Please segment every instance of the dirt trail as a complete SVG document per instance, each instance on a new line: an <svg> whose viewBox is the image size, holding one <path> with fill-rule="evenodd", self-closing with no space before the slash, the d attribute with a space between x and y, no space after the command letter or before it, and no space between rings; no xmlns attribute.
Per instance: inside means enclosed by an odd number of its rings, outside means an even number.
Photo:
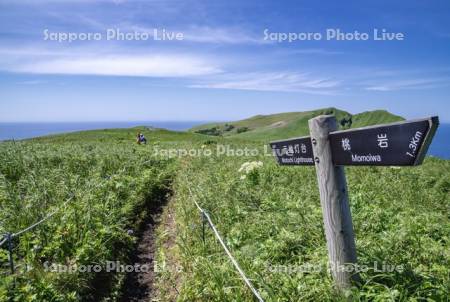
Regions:
<svg viewBox="0 0 450 302"><path fill-rule="evenodd" d="M130 260L130 263L139 265L139 267L145 267L149 269L144 272L137 272L127 273L127 275L123 287L123 294L120 301L125 302L147 302L151 301L155 294L154 286L155 282L154 262L156 246L156 236L155 232L160 222L163 209L166 202L166 198L165 200L155 202L154 206L149 209L149 214L140 233L137 246Z"/></svg>

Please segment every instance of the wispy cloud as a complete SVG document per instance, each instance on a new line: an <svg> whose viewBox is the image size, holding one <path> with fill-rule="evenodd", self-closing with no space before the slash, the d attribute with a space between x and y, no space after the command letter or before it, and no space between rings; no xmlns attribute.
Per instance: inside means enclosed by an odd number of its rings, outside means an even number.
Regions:
<svg viewBox="0 0 450 302"><path fill-rule="evenodd" d="M24 85L36 85L43 84L47 83L47 81L41 80L29 80L25 81L22 81L17 83L17 84Z"/></svg>
<svg viewBox="0 0 450 302"><path fill-rule="evenodd" d="M187 56L171 55L141 55L137 56L127 55L109 55L111 56L85 57L77 57L73 58L67 57L56 59L38 59L35 61L27 63L20 63L9 67L8 71L37 74L56 74L79 75L127 76L156 77L183 77L205 75L220 72L220 68L208 61L200 58Z"/></svg>
<svg viewBox="0 0 450 302"><path fill-rule="evenodd" d="M264 40L261 32L261 35L244 31L240 28L220 27L199 26L195 25L191 25L183 28L163 28L166 30L181 33L183 34L183 41L189 42L200 43L223 44L271 44L274 42ZM124 31L133 31L150 34L148 36L153 36L155 27L148 27L137 24L129 24L125 23L118 25L118 28Z"/></svg>
<svg viewBox="0 0 450 302"><path fill-rule="evenodd" d="M400 80L396 79L389 80L385 80L376 84L371 85L365 88L366 90L375 91L391 91L398 90L421 89L426 89L439 87L446 86L450 86L450 77L441 77L439 78L420 78Z"/></svg>
<svg viewBox="0 0 450 302"><path fill-rule="evenodd" d="M260 36L253 34L247 33L238 28L218 28L202 26L193 26L184 30L184 36L186 41L206 43L233 44L270 44L270 42L263 39L262 32Z"/></svg>
<svg viewBox="0 0 450 302"><path fill-rule="evenodd" d="M280 53L284 53L290 55L302 54L315 55L335 55L344 54L344 52L342 51L332 50L321 48L302 48L298 49L293 49L295 50L290 49L286 50L286 49L280 51Z"/></svg>
<svg viewBox="0 0 450 302"><path fill-rule="evenodd" d="M58 47L48 48L36 45L28 45L16 50L10 47L0 48L0 71L19 73L40 74L85 75L114 76L159 77L193 77L223 72L217 61L207 56L185 52L171 52L155 51L150 54L144 50L134 50L120 46L105 48L100 45L84 46L68 46L58 45Z"/></svg>
<svg viewBox="0 0 450 302"><path fill-rule="evenodd" d="M191 85L189 87L198 88L225 89L252 90L259 91L302 92L316 94L338 94L336 88L340 85L339 81L327 78L318 78L307 74L287 72L271 72L269 73L257 73L225 74L216 76L212 79Z"/></svg>
<svg viewBox="0 0 450 302"><path fill-rule="evenodd" d="M134 1L132 0L38 0L3 0L2 3L5 4L12 4L19 5L17 4L30 5L36 5L57 4L63 4L78 3L87 4L102 3L106 3L121 4L127 2L132 2Z"/></svg>

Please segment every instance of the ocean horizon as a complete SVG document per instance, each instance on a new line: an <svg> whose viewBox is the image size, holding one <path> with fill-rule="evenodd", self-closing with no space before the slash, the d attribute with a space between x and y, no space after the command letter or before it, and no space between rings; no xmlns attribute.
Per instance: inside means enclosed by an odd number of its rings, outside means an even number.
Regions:
<svg viewBox="0 0 450 302"><path fill-rule="evenodd" d="M0 122L0 141L11 140L20 140L43 136L81 131L92 130L115 128L130 128L138 126L145 126L158 128L162 128L175 131L185 131L195 126L212 122L210 121L143 121L121 122L104 122L33 122L25 123L21 122L9 123ZM435 156L441 158L450 160L450 123L444 123L439 126L432 143L428 151L427 155Z"/></svg>
<svg viewBox="0 0 450 302"><path fill-rule="evenodd" d="M118 128L129 128L141 126L160 128L176 131L183 131L200 124L208 123L208 121L126 121L103 121L101 122L6 122L8 123L0 122L0 141L9 140L19 140L33 138L42 136L66 133L91 130Z"/></svg>

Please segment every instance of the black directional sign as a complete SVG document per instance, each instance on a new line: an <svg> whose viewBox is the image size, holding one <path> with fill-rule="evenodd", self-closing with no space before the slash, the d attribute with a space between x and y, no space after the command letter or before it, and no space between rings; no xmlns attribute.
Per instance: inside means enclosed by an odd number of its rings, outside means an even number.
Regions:
<svg viewBox="0 0 450 302"><path fill-rule="evenodd" d="M438 117L431 117L431 118L386 124L332 132L329 137L334 165L408 166L419 165L422 163L439 123ZM280 165L314 165L314 158L310 136L291 139L271 142L270 145L275 156Z"/></svg>
<svg viewBox="0 0 450 302"><path fill-rule="evenodd" d="M388 166L409 166L421 164L433 137L439 123L437 116L431 118L401 122L333 132L329 136L332 152L333 163L336 165L365 165Z"/></svg>
<svg viewBox="0 0 450 302"><path fill-rule="evenodd" d="M277 159L278 163L281 165L314 165L314 160L312 146L310 137L301 137L287 140L275 141L270 143L273 153Z"/></svg>

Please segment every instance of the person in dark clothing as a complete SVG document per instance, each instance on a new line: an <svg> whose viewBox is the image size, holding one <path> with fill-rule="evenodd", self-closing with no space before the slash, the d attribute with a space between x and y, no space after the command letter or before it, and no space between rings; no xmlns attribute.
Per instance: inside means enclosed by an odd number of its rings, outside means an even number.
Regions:
<svg viewBox="0 0 450 302"><path fill-rule="evenodd" d="M140 143L146 144L147 142L147 140L143 134L139 132L137 135L137 144L142 144Z"/></svg>
<svg viewBox="0 0 450 302"><path fill-rule="evenodd" d="M144 144L148 143L147 142L147 140L143 134L141 132L140 137L140 142Z"/></svg>

